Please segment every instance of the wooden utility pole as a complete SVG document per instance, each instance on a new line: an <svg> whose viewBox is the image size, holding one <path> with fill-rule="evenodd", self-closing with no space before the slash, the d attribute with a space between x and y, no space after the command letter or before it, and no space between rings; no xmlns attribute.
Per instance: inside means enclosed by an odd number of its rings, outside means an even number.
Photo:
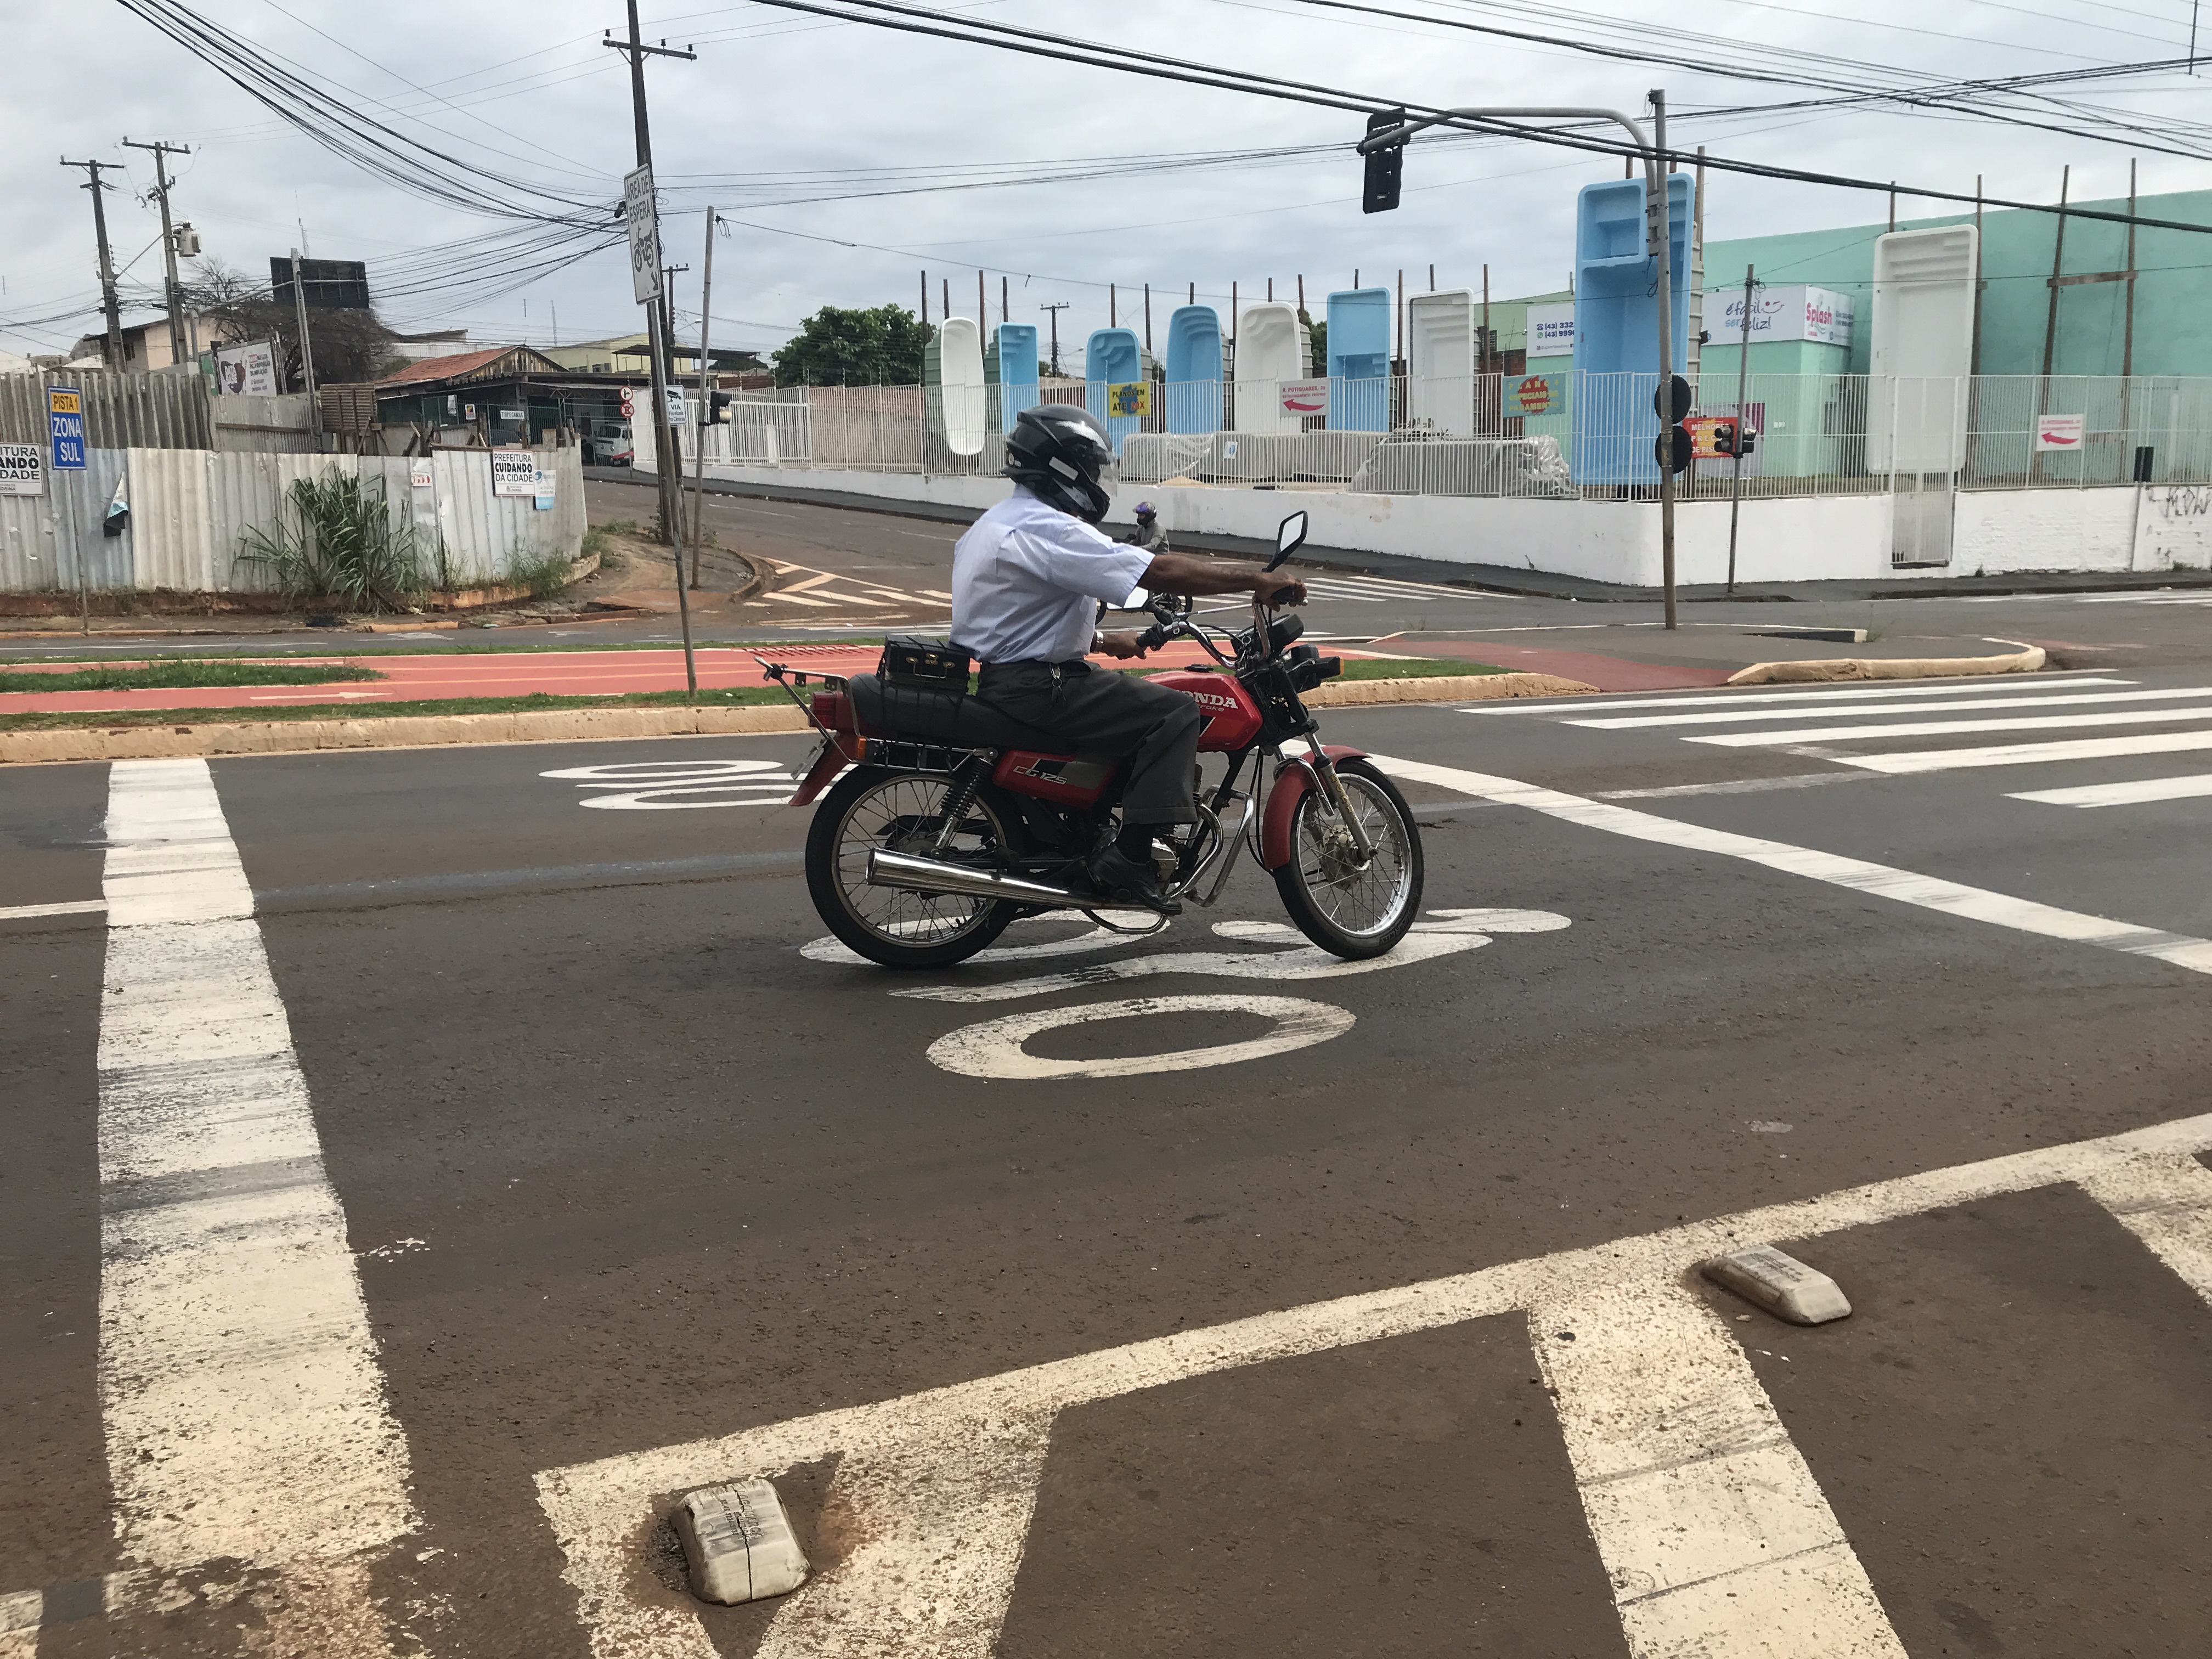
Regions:
<svg viewBox="0 0 2212 1659"><path fill-rule="evenodd" d="M2133 325L2136 276L2136 228L2134 221L2137 208L2136 161L2130 157L2129 210L2130 222L2127 232L2124 297L2124 349L2122 374L2124 378L2132 375Z"/></svg>
<svg viewBox="0 0 2212 1659"><path fill-rule="evenodd" d="M92 192L99 262L99 272L106 323L104 359L111 370L121 370L124 354L119 317L119 303L105 219L102 191L116 188L101 181L100 172L120 170L120 165L97 161L73 161L63 157L60 165L86 169L89 182L82 187Z"/></svg>
<svg viewBox="0 0 2212 1659"><path fill-rule="evenodd" d="M684 569L680 494L680 441L668 404L670 341L660 308L647 301L650 353L652 406L647 416L655 436L656 484L660 526L672 547L689 693L696 700L697 684ZM603 38L603 45L623 52L629 63L636 166L650 173L652 154L644 76L645 59L654 55L692 61L695 52L645 44L640 35L637 0L627 0L628 39ZM653 206L656 245L658 210ZM663 278L663 301L667 292Z"/></svg>
<svg viewBox="0 0 2212 1659"><path fill-rule="evenodd" d="M927 272L925 268L921 274L921 289L920 320L926 337L927 331L930 312L927 292Z"/></svg>
<svg viewBox="0 0 2212 1659"><path fill-rule="evenodd" d="M2062 171L2062 191L2055 236L2053 264L2049 286L2045 340L2040 372L2047 383L2054 365L2056 325L2059 307L2060 278L2063 274L2063 246L2067 216L2064 210L2068 203L2070 181L2070 164Z"/></svg>
<svg viewBox="0 0 2212 1659"><path fill-rule="evenodd" d="M138 148L154 154L158 178L155 190L160 206L166 276L165 296L168 313L172 363L183 363L188 356L175 232L172 221L169 196L171 183L166 173L167 154L191 155L189 147L173 146L160 141L149 143L125 139L122 141L124 147Z"/></svg>
<svg viewBox="0 0 2212 1659"><path fill-rule="evenodd" d="M1144 289L1145 349L1149 355L1152 350L1152 309L1150 297L1149 283L1146 282Z"/></svg>
<svg viewBox="0 0 2212 1659"><path fill-rule="evenodd" d="M292 284L295 291L295 315L301 359L302 387L309 404L311 424L319 441L322 429L318 394L312 359L312 347L306 297L301 251L295 247L291 252Z"/></svg>
<svg viewBox="0 0 2212 1659"><path fill-rule="evenodd" d="M1072 302L1054 302L1041 305L1040 308L1050 314L1049 369L1053 379L1062 378L1058 352L1057 334L1057 317L1060 311L1072 307Z"/></svg>

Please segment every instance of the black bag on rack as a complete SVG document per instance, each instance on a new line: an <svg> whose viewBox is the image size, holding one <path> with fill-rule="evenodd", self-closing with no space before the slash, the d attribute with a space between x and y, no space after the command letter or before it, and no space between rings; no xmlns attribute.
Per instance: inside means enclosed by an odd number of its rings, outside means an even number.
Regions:
<svg viewBox="0 0 2212 1659"><path fill-rule="evenodd" d="M878 673L886 683L922 684L943 690L965 691L969 680L972 653L947 641L910 636L887 636Z"/></svg>

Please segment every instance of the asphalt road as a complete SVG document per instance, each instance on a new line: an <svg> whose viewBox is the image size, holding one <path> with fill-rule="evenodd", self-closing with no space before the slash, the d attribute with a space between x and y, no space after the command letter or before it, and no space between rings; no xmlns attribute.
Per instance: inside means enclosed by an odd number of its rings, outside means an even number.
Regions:
<svg viewBox="0 0 2212 1659"><path fill-rule="evenodd" d="M1426 822L1428 915L1408 948L1363 973L1320 972L1256 872L1159 939L1076 942L1078 926L1025 924L997 959L909 979L838 959L799 878L805 815L781 808L801 740L707 738L0 771L0 1654L869 1655L2170 1655L2212 1646L2212 1212L2208 830L2212 675L2137 673L1330 713L1328 736L1390 757ZM683 1593L665 1520L678 1492L748 1472L779 1479L817 1576L784 1603L707 1609ZM1715 1249L1774 1238L1839 1281L1856 1311L1817 1330L1783 1325L1685 1272ZM951 1032L1013 1075L946 1070ZM1291 1047L1283 1004L1335 1036Z"/></svg>

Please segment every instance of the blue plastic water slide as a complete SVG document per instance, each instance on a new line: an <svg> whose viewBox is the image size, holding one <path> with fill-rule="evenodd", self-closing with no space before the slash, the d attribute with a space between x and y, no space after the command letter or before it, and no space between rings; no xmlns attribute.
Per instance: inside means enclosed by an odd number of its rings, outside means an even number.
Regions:
<svg viewBox="0 0 2212 1659"><path fill-rule="evenodd" d="M1327 298L1327 367L1330 381L1328 427L1339 430L1384 431L1389 429L1390 356L1391 298L1389 289L1376 287L1333 292Z"/></svg>
<svg viewBox="0 0 2212 1659"><path fill-rule="evenodd" d="M1116 414L1109 405L1115 395L1109 388L1127 386L1144 380L1142 352L1138 335L1127 328L1110 328L1091 331L1085 347L1086 397L1090 412L1106 423L1118 455L1125 436L1143 429L1142 416Z"/></svg>
<svg viewBox="0 0 2212 1659"><path fill-rule="evenodd" d="M1614 180L1583 186L1577 198L1576 256L1576 317L1573 474L1576 482L1605 484L1655 484L1659 477L1655 447L1660 427L1652 402L1658 385L1656 258L1646 252L1646 184L1639 179ZM1670 355L1674 373L1686 364L1693 180L1680 173L1668 175L1670 268Z"/></svg>
<svg viewBox="0 0 2212 1659"><path fill-rule="evenodd" d="M1002 432L1011 432L1021 410L1036 404L1041 398L1036 325L1002 323L994 329L986 356L987 380L999 387Z"/></svg>
<svg viewBox="0 0 2212 1659"><path fill-rule="evenodd" d="M1223 332L1218 313L1211 307L1189 305L1176 308L1169 318L1166 348L1164 430L1176 434L1209 434L1220 429L1223 409Z"/></svg>

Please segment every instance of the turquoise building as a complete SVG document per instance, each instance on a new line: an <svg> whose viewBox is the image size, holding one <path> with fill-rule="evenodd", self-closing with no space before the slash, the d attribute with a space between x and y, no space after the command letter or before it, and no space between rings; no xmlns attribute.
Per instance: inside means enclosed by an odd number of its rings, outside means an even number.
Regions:
<svg viewBox="0 0 2212 1659"><path fill-rule="evenodd" d="M2140 197L2139 216L2208 227L2205 233L2141 228L2136 233L2131 355L2125 281L2075 282L2059 286L2056 329L2051 331L2051 373L2064 375L2117 375L2127 366L2136 375L2212 377L2212 191ZM1980 218L1982 283L1978 372L1991 375L2037 375L2043 372L2053 265L2061 220L2054 215L2014 210L1985 210ZM1887 226L1878 224L1705 242L1704 263L1707 317L1731 289L1739 290L1747 262L1763 284L1811 284L1848 295L1856 301L1857 325L1843 373L1869 373L1874 245ZM2124 272L2128 264L2128 226L2069 215L2064 222L2063 277ZM1753 344L1750 366L1753 374L1806 372L1792 346ZM1708 345L1700 368L1708 388L1716 372L1735 372L1735 348ZM1899 230L1975 222L1971 212L1899 221ZM2074 203L2076 208L2125 214L2128 202L2123 198Z"/></svg>

